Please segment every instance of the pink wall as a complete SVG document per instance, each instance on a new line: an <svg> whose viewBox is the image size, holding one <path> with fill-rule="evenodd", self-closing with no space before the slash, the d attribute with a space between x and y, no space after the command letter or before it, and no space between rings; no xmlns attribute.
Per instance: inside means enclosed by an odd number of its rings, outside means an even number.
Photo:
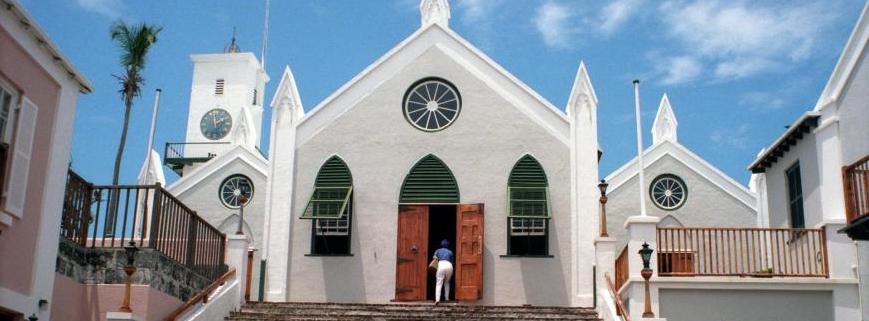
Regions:
<svg viewBox="0 0 869 321"><path fill-rule="evenodd" d="M51 305L53 319L58 320L105 321L106 312L116 311L123 301L124 286L112 284L81 284L63 275L56 274L54 291L53 295L54 301ZM180 300L161 292L146 285L133 285L131 292L131 308L135 315L146 321L161 321L171 312L183 304Z"/></svg>
<svg viewBox="0 0 869 321"><path fill-rule="evenodd" d="M37 125L27 189L25 209L22 220L15 219L11 227L5 229L0 236L0 287L4 287L20 293L30 295L33 282L33 270L40 225L48 159L51 136L61 88L41 66L25 52L6 30L0 27L0 78L13 85L15 90L27 97L38 106ZM57 177L52 184L64 184L65 177Z"/></svg>

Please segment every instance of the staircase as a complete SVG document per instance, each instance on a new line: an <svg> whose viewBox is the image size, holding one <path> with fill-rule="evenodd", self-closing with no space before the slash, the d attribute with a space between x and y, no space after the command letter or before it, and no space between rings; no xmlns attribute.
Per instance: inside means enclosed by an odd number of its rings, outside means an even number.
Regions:
<svg viewBox="0 0 869 321"><path fill-rule="evenodd" d="M225 320L232 321L255 321L324 320L360 321L386 321L435 320L443 321L454 320L459 321L482 320L550 320L601 321L594 309L586 308L521 306L479 306L450 303L435 306L430 304L357 304L319 303L247 303L240 312L234 312Z"/></svg>

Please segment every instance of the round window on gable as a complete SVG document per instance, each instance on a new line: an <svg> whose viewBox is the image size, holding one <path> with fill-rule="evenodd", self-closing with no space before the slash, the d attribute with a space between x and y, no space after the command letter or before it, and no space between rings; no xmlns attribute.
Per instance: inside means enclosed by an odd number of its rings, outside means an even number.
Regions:
<svg viewBox="0 0 869 321"><path fill-rule="evenodd" d="M457 89L452 84L445 80L438 78L426 78L415 83L409 88L405 94L403 102L403 112L406 119L411 125L421 130L431 132L440 131L451 125L457 118L461 110L461 97Z"/></svg>
<svg viewBox="0 0 869 321"><path fill-rule="evenodd" d="M651 183L649 191L650 196L654 204L658 207L664 210L675 210L682 206L686 201L688 192L687 187L683 180L678 176L671 174L663 174L656 177Z"/></svg>
<svg viewBox="0 0 869 321"><path fill-rule="evenodd" d="M243 194L248 199L247 204L249 204L253 197L254 191L254 186L251 180L246 176L239 174L235 174L224 179L219 188L219 197L224 206L235 209L240 207L241 203L240 199Z"/></svg>

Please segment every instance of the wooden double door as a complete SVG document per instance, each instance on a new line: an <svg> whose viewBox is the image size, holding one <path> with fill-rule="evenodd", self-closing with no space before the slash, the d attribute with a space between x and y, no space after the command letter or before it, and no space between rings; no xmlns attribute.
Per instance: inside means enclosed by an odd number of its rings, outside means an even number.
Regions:
<svg viewBox="0 0 869 321"><path fill-rule="evenodd" d="M400 205L398 217L398 229L395 301L421 301L426 299L428 291L427 279L435 277L427 272L427 267L431 259L429 245L429 225L430 205ZM482 294L483 270L483 204L460 204L455 206L456 236L454 277L455 281L455 292L454 296L456 300L471 301L480 299Z"/></svg>

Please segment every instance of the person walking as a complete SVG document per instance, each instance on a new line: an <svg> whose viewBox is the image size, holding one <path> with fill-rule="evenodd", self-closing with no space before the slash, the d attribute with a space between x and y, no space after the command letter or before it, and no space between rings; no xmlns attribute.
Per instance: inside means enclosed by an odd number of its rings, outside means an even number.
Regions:
<svg viewBox="0 0 869 321"><path fill-rule="evenodd" d="M450 242L445 239L441 241L440 248L435 251L434 254L433 259L438 260L436 275L435 301L435 305L439 304L441 297L441 293L442 287L445 287L444 300L449 301L450 286L450 282L453 272L454 253L449 248Z"/></svg>

